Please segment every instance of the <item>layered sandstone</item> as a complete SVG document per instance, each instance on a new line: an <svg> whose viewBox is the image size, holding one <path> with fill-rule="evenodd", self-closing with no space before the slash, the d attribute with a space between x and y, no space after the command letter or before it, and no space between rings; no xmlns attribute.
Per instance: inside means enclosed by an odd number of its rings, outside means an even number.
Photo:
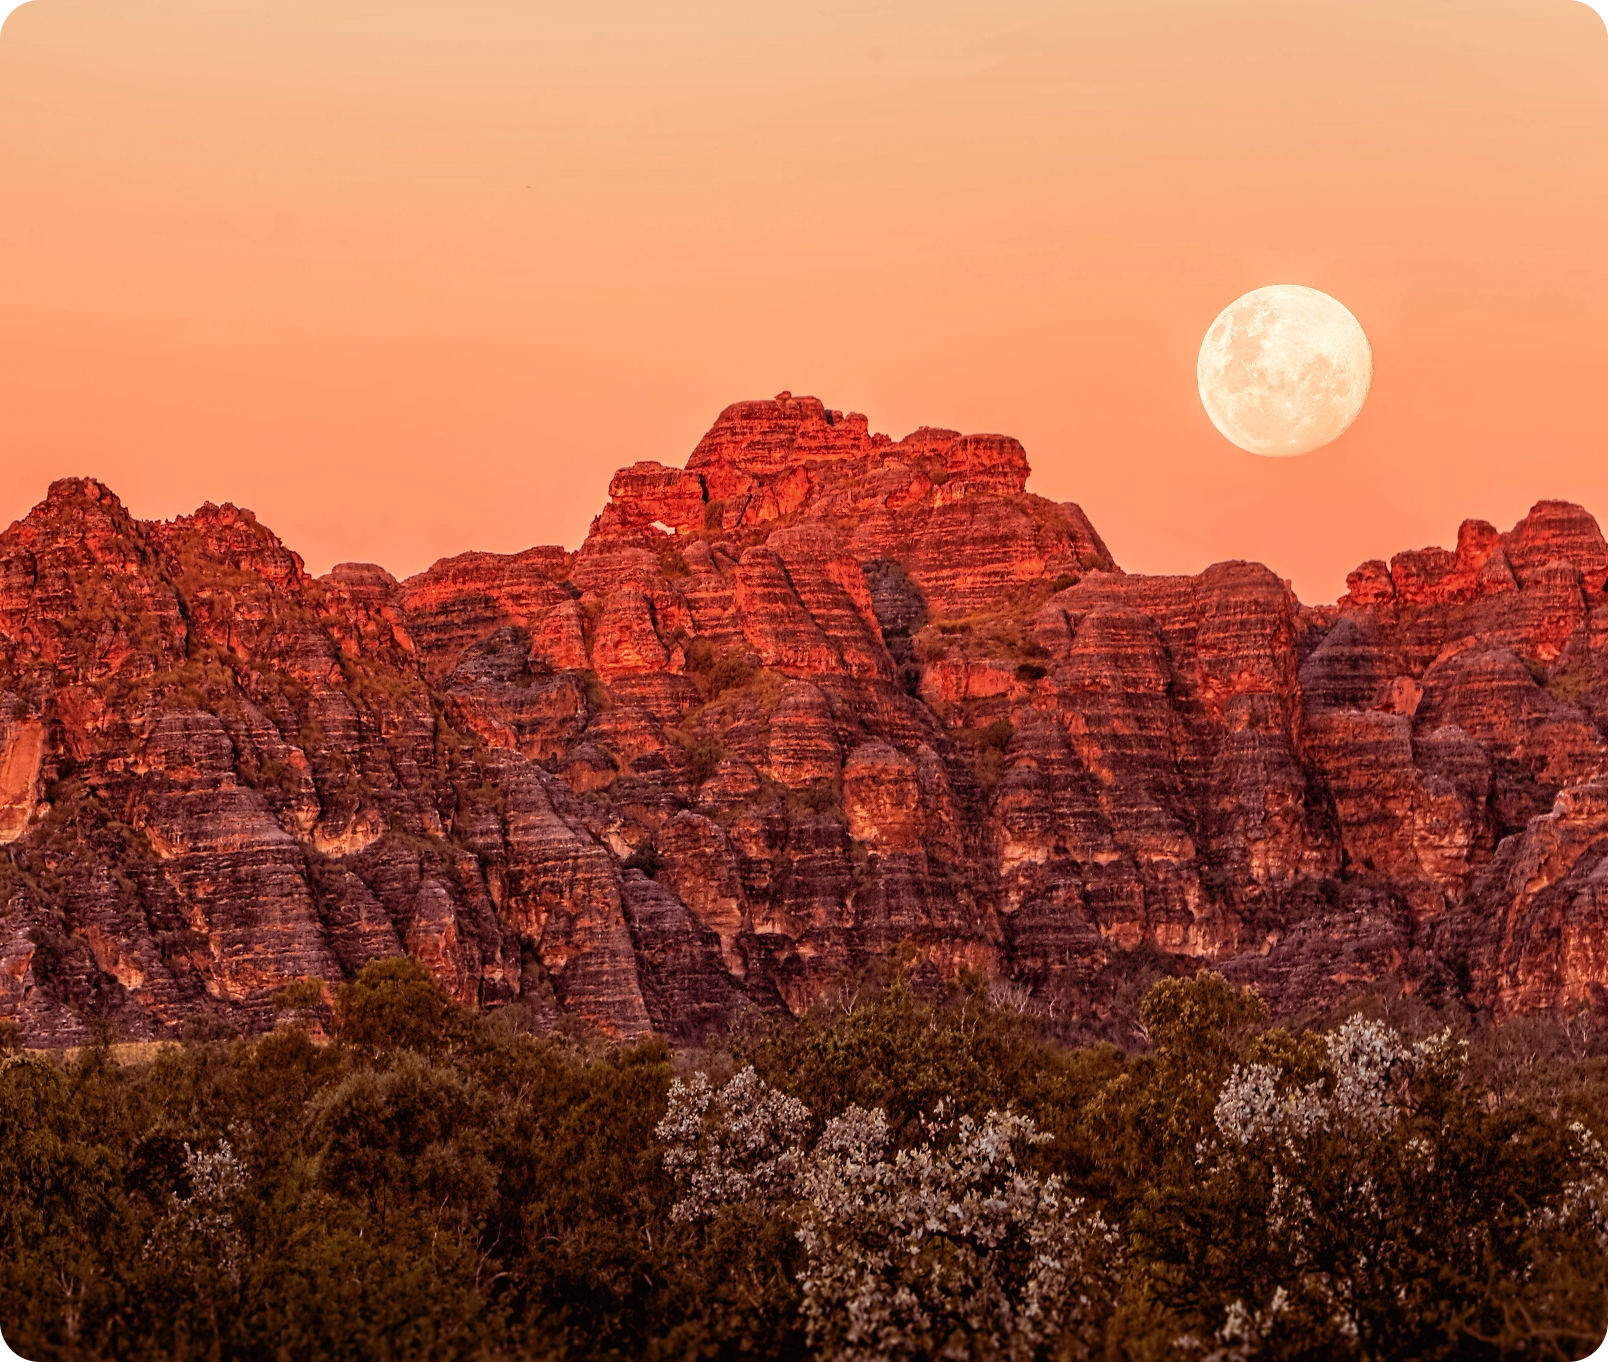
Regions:
<svg viewBox="0 0 1608 1362"><path fill-rule="evenodd" d="M1608 982L1608 543L1580 507L1544 501L1508 533L1471 520L1455 544L1362 564L1337 605L1307 608L1263 566L1227 562L1190 577L1125 576L1081 510L1027 493L1028 457L1016 440L923 427L897 442L812 398L783 395L726 409L683 467L641 461L619 472L583 546L451 557L403 583L375 565L345 563L318 579L247 510L209 505L169 523L140 523L96 480L66 479L0 538L0 1006L37 1043L73 1043L106 1021L130 1038L162 1036L202 1012L253 1030L273 1024L272 993L298 976L338 981L377 956L415 953L465 1005L522 1004L547 1025L567 1014L620 1036L655 1030L692 1042L746 1010L796 1013L883 951L908 942L939 978L970 968L1018 980L1044 1010L1098 1027L1140 972L1211 964L1295 1011L1384 981L1495 1014L1598 1003Z"/></svg>

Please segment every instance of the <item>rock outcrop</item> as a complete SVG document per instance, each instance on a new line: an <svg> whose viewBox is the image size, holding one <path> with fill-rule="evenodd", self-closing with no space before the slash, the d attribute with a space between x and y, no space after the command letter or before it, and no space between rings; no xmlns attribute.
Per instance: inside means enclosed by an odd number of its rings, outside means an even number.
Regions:
<svg viewBox="0 0 1608 1362"><path fill-rule="evenodd" d="M1126 576L1079 508L1028 494L1026 451L1009 437L923 428L895 442L854 415L789 395L728 407L682 468L642 461L619 471L582 547L460 554L402 583L375 565L345 563L318 579L247 510L209 505L171 522L139 522L94 479L66 479L0 538L0 1007L37 1044L77 1043L107 1024L131 1039L165 1035L202 1012L254 1031L273 1024L273 992L298 976L340 981L372 958L411 951L467 1006L524 1005L545 1025L568 1015L622 1037L655 1030L692 1042L744 1012L801 1012L850 971L903 943L936 979L969 969L1016 980L1046 1009L1099 1027L1140 972L1210 965L1259 986L1280 1011L1323 1006L1381 981L1497 1015L1608 1002L1608 542L1580 507L1544 501L1508 533L1467 521L1453 550L1425 549L1359 566L1336 606L1304 607L1266 567L1225 562L1189 578Z"/></svg>

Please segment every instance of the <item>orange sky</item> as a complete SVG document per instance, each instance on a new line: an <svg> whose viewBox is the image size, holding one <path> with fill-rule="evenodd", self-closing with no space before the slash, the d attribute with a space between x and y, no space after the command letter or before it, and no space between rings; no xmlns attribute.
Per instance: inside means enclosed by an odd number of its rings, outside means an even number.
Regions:
<svg viewBox="0 0 1608 1362"><path fill-rule="evenodd" d="M1311 601L1333 599L1358 560L1453 538L1465 515L1509 525L1538 497L1573 497L1608 521L1608 30L1576 0L949 0L538 4L510 0L35 0L6 21L0 63L0 522L24 513L57 475L100 475L142 516L171 516L208 499L250 505L320 572L339 559L375 559L404 576L453 551L579 542L616 466L644 457L679 463L726 402L791 389L857 411L896 437L921 422L1017 434L1029 448L1036 492L1081 502L1128 570L1191 571L1232 556L1265 560ZM1322 452L1265 461L1231 447L1211 426L1194 391L1195 352L1212 317L1241 292L1276 281L1322 288L1357 314L1375 347L1375 390L1352 431Z"/></svg>

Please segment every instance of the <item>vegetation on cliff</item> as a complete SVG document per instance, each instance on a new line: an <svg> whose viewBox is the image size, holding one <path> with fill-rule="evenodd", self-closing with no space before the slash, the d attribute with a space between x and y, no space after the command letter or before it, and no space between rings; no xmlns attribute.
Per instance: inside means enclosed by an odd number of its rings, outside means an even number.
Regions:
<svg viewBox="0 0 1608 1362"><path fill-rule="evenodd" d="M615 1046L577 1028L539 1035L522 1003L479 1016L458 1008L417 960L379 960L330 998L317 982L282 992L279 1029L255 1040L193 1034L137 1064L103 1043L66 1056L9 1049L0 1059L0 1329L27 1358L645 1358L796 1357L1467 1358L1584 1356L1607 1324L1608 1057L1587 1017L1469 1029L1466 1019L1380 994L1303 1027L1273 1027L1258 996L1207 973L1155 983L1138 1011L1147 1042L1133 1050L1063 1044L1020 992L967 978L944 994L925 990L906 953L849 978L798 1022L739 1024L718 1048L673 1052L658 1040Z"/></svg>

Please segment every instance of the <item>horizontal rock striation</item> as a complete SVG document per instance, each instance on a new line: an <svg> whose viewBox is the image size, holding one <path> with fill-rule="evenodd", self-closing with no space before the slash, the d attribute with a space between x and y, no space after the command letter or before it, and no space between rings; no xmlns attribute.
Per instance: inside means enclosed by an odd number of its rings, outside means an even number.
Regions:
<svg viewBox="0 0 1608 1362"><path fill-rule="evenodd" d="M318 579L245 509L211 505L168 523L139 522L95 479L65 479L0 541L0 1009L34 1044L74 1044L108 1025L129 1038L161 1037L202 1013L253 1031L273 1025L273 992L299 976L341 981L370 959L411 951L467 1006L522 1004L545 1026L568 1016L623 1037L654 1030L693 1043L745 1011L795 1013L893 946L916 950L930 979L972 969L1023 984L1043 1010L1100 1028L1143 975L1207 964L1260 987L1282 1012L1325 1006L1381 981L1497 1015L1604 1002L1608 951L1608 543L1580 507L1544 501L1509 532L1466 521L1453 550L1423 549L1359 566L1336 606L1304 607L1266 567L1224 562L1187 578L1124 575L1081 510L1028 494L1026 452L1009 437L922 428L896 442L813 398L786 395L728 407L681 468L643 461L619 471L581 549L459 554L402 583L375 565L345 563Z"/></svg>

